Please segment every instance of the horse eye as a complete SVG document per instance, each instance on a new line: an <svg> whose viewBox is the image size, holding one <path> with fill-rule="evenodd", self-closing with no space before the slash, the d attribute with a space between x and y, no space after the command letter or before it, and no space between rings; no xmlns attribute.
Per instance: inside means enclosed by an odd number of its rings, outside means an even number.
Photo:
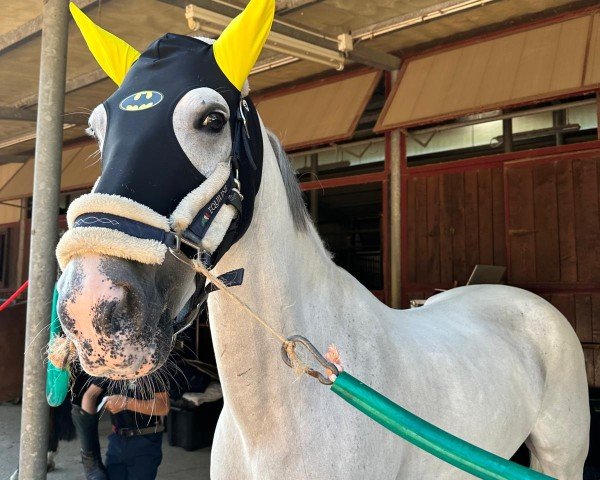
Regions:
<svg viewBox="0 0 600 480"><path fill-rule="evenodd" d="M195 125L195 128L199 129L207 127L214 132L218 132L222 130L224 126L226 121L225 117L222 113L218 112L212 112L203 118L198 126Z"/></svg>

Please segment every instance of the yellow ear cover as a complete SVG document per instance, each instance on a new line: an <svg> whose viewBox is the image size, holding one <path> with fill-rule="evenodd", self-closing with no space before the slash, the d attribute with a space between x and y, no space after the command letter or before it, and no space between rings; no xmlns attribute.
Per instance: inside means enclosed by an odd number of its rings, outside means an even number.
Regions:
<svg viewBox="0 0 600 480"><path fill-rule="evenodd" d="M235 18L231 22L213 45L214 56L220 69L237 89L241 91L245 81L258 58L270 32L275 12L275 0L250 0L245 9Z"/></svg>
<svg viewBox="0 0 600 480"><path fill-rule="evenodd" d="M72 2L69 3L70 11L87 44L89 49L100 66L104 71L117 85L121 85L130 67L139 57L140 53L124 41L107 31L98 26Z"/></svg>

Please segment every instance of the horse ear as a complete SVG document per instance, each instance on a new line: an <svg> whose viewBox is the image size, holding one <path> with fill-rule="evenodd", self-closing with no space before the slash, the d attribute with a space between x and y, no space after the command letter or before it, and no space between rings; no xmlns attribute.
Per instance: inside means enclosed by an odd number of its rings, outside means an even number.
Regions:
<svg viewBox="0 0 600 480"><path fill-rule="evenodd" d="M70 11L87 44L89 49L100 66L104 71L117 85L121 85L130 67L139 57L140 53L124 41L107 31L98 26L88 17L72 2L70 2Z"/></svg>
<svg viewBox="0 0 600 480"><path fill-rule="evenodd" d="M241 91L245 82L258 58L269 34L274 17L275 9L275 0L251 0L243 11L235 18L231 22L213 45L214 56L219 67L233 85Z"/></svg>

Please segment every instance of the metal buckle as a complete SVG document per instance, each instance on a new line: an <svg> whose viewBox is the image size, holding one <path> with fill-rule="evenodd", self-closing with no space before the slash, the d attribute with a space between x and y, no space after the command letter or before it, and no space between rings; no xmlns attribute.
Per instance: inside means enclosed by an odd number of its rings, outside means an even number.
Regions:
<svg viewBox="0 0 600 480"><path fill-rule="evenodd" d="M249 129L248 131L247 121L246 117L244 113L244 109L249 112L249 108L247 102L243 98L240 102L239 106L239 110L242 121L247 138L250 138Z"/></svg>
<svg viewBox="0 0 600 480"><path fill-rule="evenodd" d="M187 239L181 234L176 232L172 232L175 238L175 245L173 248L169 248L169 252L176 258L184 263L185 263L193 268L193 264L190 258L181 251L181 244L186 245L196 250L196 254L193 258L201 259L203 254L208 253L202 249L199 245Z"/></svg>

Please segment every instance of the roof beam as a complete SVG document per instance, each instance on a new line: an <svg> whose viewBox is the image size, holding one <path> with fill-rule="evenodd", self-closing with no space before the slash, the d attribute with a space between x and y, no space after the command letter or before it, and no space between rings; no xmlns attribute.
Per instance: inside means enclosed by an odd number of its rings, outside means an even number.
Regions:
<svg viewBox="0 0 600 480"><path fill-rule="evenodd" d="M367 40L426 22L470 9L476 8L498 0L449 0L420 9L353 31L352 34L354 40Z"/></svg>
<svg viewBox="0 0 600 480"><path fill-rule="evenodd" d="M27 110L20 108L0 106L0 120L35 122L37 121L37 111L33 110ZM65 123L80 125L87 125L87 115L84 115L72 113L65 113Z"/></svg>
<svg viewBox="0 0 600 480"><path fill-rule="evenodd" d="M304 8L316 4L321 3L325 0L280 0L276 2L276 11L279 16L290 14Z"/></svg>
<svg viewBox="0 0 600 480"><path fill-rule="evenodd" d="M92 85L108 78L105 72L101 69L97 69L90 72L68 79L67 79L65 87L65 94L70 93L75 91ZM19 108L30 107L36 105L38 100L38 92L27 96L20 99L10 106L13 107Z"/></svg>
<svg viewBox="0 0 600 480"><path fill-rule="evenodd" d="M0 55L4 54L20 45L29 41L41 35L43 16L39 15L31 21L27 22L19 27L0 36ZM74 0L74 2L79 8L84 9L92 6L100 0ZM104 0L105 2L109 0Z"/></svg>
<svg viewBox="0 0 600 480"><path fill-rule="evenodd" d="M0 165L8 164L13 163L24 163L31 157L27 155L0 155Z"/></svg>
<svg viewBox="0 0 600 480"><path fill-rule="evenodd" d="M0 106L0 120L26 121L29 122L36 122L37 115L35 111L26 110L12 107Z"/></svg>
<svg viewBox="0 0 600 480"><path fill-rule="evenodd" d="M388 70L395 70L399 68L401 60L396 56L361 45L342 54L339 50L337 37L332 38L324 33L316 31L280 20L276 17L271 29L271 34L266 44L265 48L285 53L312 61L325 64L338 69L343 68L345 58L366 65L379 69ZM241 12L241 7L212 0L158 0L173 5L183 7L190 1L194 1L194 4L186 9L186 18L190 13L197 24L206 27L203 23L215 23L222 28L225 21L233 18Z"/></svg>

